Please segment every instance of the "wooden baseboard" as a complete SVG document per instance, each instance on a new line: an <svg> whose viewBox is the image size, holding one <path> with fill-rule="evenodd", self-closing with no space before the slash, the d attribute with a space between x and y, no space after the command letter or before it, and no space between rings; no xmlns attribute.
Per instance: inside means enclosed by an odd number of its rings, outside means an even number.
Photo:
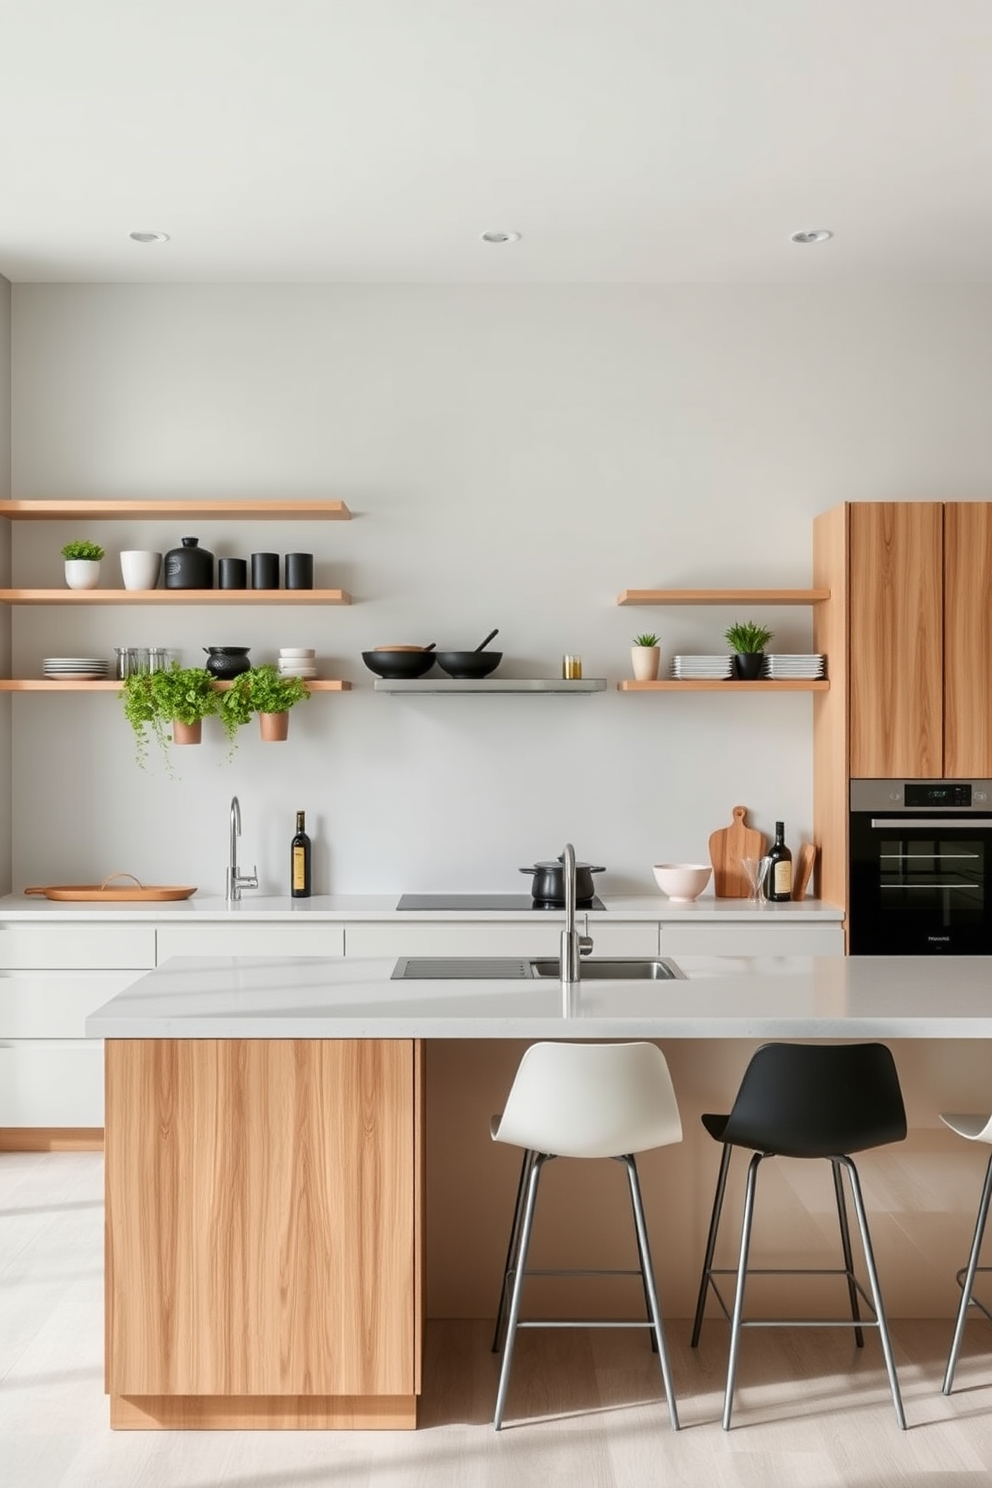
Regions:
<svg viewBox="0 0 992 1488"><path fill-rule="evenodd" d="M110 1426L116 1430L415 1430L417 1423L417 1396L142 1396L110 1395Z"/></svg>
<svg viewBox="0 0 992 1488"><path fill-rule="evenodd" d="M104 1128L95 1128L0 1127L0 1152L67 1152L102 1151L104 1146Z"/></svg>

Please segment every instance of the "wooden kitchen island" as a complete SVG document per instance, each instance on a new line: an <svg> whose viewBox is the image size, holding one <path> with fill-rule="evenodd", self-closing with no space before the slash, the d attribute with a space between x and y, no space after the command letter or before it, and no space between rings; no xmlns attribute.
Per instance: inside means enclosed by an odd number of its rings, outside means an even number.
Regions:
<svg viewBox="0 0 992 1488"><path fill-rule="evenodd" d="M755 1044L769 1038L882 1039L915 1053L937 1048L934 1100L948 1089L973 1106L992 1033L992 986L985 958L679 958L687 979L674 982L587 981L564 1007L557 981L391 980L394 960L177 957L121 993L87 1019L87 1035L106 1040L106 1387L116 1428L408 1428L416 1426L427 1262L454 1271L488 1246L488 1267L503 1246L512 1202L513 1155L492 1149L479 1111L503 1094L522 1047L541 1038L652 1038L664 1043L682 1107L686 1141L664 1159L683 1163L679 1204L659 1211L669 1232L677 1214L681 1246L658 1265L697 1276L715 1156L698 1135L693 1107L732 1097L739 1071ZM425 1062L434 1051L451 1076L430 1139L430 1161L464 1178L465 1140L494 1207L463 1202L454 1224L431 1230L432 1259L425 1244L427 1130ZM982 1050L965 1074L954 1050ZM884 1280L885 1227L875 1233ZM913 1228L904 1215L893 1233Z"/></svg>

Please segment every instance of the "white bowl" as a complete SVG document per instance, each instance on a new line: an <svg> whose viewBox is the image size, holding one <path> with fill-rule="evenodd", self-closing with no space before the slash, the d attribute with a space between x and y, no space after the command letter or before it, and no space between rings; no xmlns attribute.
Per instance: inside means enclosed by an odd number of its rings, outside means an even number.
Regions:
<svg viewBox="0 0 992 1488"><path fill-rule="evenodd" d="M293 659L313 659L316 651L312 648L281 648L279 652L280 658Z"/></svg>
<svg viewBox="0 0 992 1488"><path fill-rule="evenodd" d="M686 903L694 901L707 885L712 874L712 866L699 864L677 864L657 864L653 866L654 876L659 887L673 903Z"/></svg>

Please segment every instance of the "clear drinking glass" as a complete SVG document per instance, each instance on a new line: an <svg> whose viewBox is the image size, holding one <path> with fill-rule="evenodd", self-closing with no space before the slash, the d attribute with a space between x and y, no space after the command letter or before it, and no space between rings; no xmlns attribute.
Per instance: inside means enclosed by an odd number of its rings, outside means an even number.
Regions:
<svg viewBox="0 0 992 1488"><path fill-rule="evenodd" d="M770 863L769 857L756 858L752 857L743 857L741 863L749 886L748 903L762 904L766 902L764 885Z"/></svg>

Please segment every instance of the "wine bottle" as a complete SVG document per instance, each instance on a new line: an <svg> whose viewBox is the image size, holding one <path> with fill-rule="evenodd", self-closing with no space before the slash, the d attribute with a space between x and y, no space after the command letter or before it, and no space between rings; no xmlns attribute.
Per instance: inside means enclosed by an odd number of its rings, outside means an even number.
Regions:
<svg viewBox="0 0 992 1488"><path fill-rule="evenodd" d="M766 895L770 902L783 902L791 900L792 886L792 855L784 840L784 822L778 820L775 825L775 841L768 855L770 859L766 882Z"/></svg>
<svg viewBox="0 0 992 1488"><path fill-rule="evenodd" d="M291 844L291 897L297 898L310 897L312 892L311 879L311 855L312 847L311 840L305 830L305 812L301 810L296 812L296 831Z"/></svg>

